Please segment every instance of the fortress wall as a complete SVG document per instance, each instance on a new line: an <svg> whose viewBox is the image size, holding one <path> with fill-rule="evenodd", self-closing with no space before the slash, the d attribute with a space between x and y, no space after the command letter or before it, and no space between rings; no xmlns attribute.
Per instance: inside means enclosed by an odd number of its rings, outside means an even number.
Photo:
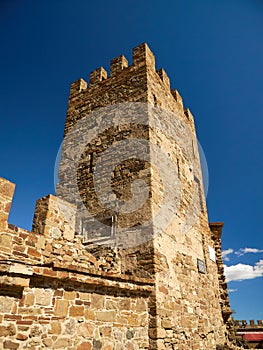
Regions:
<svg viewBox="0 0 263 350"><path fill-rule="evenodd" d="M149 349L148 332L148 308L149 296L152 290L153 281L134 277L121 274L110 255L105 258L95 257L85 249L79 236L74 236L74 219L75 207L54 196L50 195L39 200L36 206L32 233L3 221L0 230L0 349L58 349L62 348L70 350L95 349L134 349ZM0 208L8 203L8 209L5 209L5 219L7 219L12 197L14 185L1 178L0 195Z"/></svg>

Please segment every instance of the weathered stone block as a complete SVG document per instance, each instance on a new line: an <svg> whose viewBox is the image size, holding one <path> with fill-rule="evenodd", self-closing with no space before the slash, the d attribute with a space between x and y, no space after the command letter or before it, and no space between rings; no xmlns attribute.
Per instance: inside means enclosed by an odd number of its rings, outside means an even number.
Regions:
<svg viewBox="0 0 263 350"><path fill-rule="evenodd" d="M26 275L31 275L33 274L33 270L32 267L24 265L25 264L12 264L10 267L10 273L14 273Z"/></svg>
<svg viewBox="0 0 263 350"><path fill-rule="evenodd" d="M72 318L70 318L70 319L66 321L64 330L63 334L73 335L76 331L76 326L77 322L76 319Z"/></svg>
<svg viewBox="0 0 263 350"><path fill-rule="evenodd" d="M62 317L66 317L68 313L68 308L69 304L68 300L61 300L57 299L55 303L55 307L54 314L56 316Z"/></svg>
<svg viewBox="0 0 263 350"><path fill-rule="evenodd" d="M71 306L69 311L69 315L73 317L80 316L84 316L84 306Z"/></svg>
<svg viewBox="0 0 263 350"><path fill-rule="evenodd" d="M79 292L79 299L87 301L91 301L91 293L83 292Z"/></svg>
<svg viewBox="0 0 263 350"><path fill-rule="evenodd" d="M40 289L36 288L34 292L35 296L35 300L36 304L45 306L49 306L51 304L52 296L52 290Z"/></svg>
<svg viewBox="0 0 263 350"><path fill-rule="evenodd" d="M28 339L28 336L25 334L19 333L16 335L16 339L22 341L24 341Z"/></svg>
<svg viewBox="0 0 263 350"><path fill-rule="evenodd" d="M71 339L67 338L61 338L57 340L56 340L54 344L53 345L53 349L65 348L69 346L70 346L71 342Z"/></svg>
<svg viewBox="0 0 263 350"><path fill-rule="evenodd" d="M85 338L89 337L93 337L94 335L95 326L89 323L86 322L84 323L79 324L77 331L77 334L84 337Z"/></svg>
<svg viewBox="0 0 263 350"><path fill-rule="evenodd" d="M12 336L16 334L16 329L14 325L12 324L8 326L0 326L0 337Z"/></svg>
<svg viewBox="0 0 263 350"><path fill-rule="evenodd" d="M95 320L95 311L90 309L85 309L84 314L86 320Z"/></svg>
<svg viewBox="0 0 263 350"><path fill-rule="evenodd" d="M131 303L130 299L126 298L122 300L118 303L118 309L121 310L130 310L131 306Z"/></svg>
<svg viewBox="0 0 263 350"><path fill-rule="evenodd" d="M97 311L96 313L95 311L96 318L98 321L113 322L116 320L116 312L114 311Z"/></svg>
<svg viewBox="0 0 263 350"><path fill-rule="evenodd" d="M27 306L32 306L34 304L35 298L34 294L32 293L27 293L29 294L25 294L24 305Z"/></svg>
<svg viewBox="0 0 263 350"><path fill-rule="evenodd" d="M112 335L112 327L106 326L102 326L100 327L99 328L99 332L102 336L103 337L111 337Z"/></svg>
<svg viewBox="0 0 263 350"><path fill-rule="evenodd" d="M92 294L91 297L91 308L98 309L100 309L104 307L104 296L99 294Z"/></svg>
<svg viewBox="0 0 263 350"><path fill-rule="evenodd" d="M79 344L77 348L77 350L91 350L92 348L92 344L89 342L84 342L80 344Z"/></svg>
<svg viewBox="0 0 263 350"><path fill-rule="evenodd" d="M4 296L0 296L0 313L10 313L12 308L13 303L13 301L14 303L13 298L9 298Z"/></svg>
<svg viewBox="0 0 263 350"><path fill-rule="evenodd" d="M50 329L49 333L56 334L56 335L61 334L61 322L57 321L52 321L50 324Z"/></svg>
<svg viewBox="0 0 263 350"><path fill-rule="evenodd" d="M147 302L143 299L138 299L136 302L136 311L139 312L143 312L147 311Z"/></svg>
<svg viewBox="0 0 263 350"><path fill-rule="evenodd" d="M7 248L11 248L12 244L12 236L8 234L5 234L1 233L0 236L0 246ZM1 216L1 212L0 214Z"/></svg>
<svg viewBox="0 0 263 350"><path fill-rule="evenodd" d="M42 342L43 342L44 346L51 349L52 347L52 339L48 338L44 338Z"/></svg>
<svg viewBox="0 0 263 350"><path fill-rule="evenodd" d="M5 349L15 350L19 348L19 343L18 343L11 341L7 341L9 340L5 341L4 340L3 347Z"/></svg>
<svg viewBox="0 0 263 350"><path fill-rule="evenodd" d="M76 297L76 292L74 291L65 291L64 294L64 299L70 300L74 300Z"/></svg>
<svg viewBox="0 0 263 350"><path fill-rule="evenodd" d="M99 340L93 339L93 346L94 350L101 350L102 349L102 345L103 345L101 341Z"/></svg>

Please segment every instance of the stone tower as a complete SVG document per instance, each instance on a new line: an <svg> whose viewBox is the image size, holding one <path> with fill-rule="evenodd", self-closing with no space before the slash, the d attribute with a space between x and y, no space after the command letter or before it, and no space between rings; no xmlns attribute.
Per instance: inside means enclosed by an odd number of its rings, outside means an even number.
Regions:
<svg viewBox="0 0 263 350"><path fill-rule="evenodd" d="M176 90L170 90L169 79L163 69L156 71L154 57L146 43L133 49L133 61L130 66L123 55L111 61L110 78L102 67L91 73L89 85L81 79L71 85L57 189L57 196L49 195L37 200L31 232L7 223L15 187L11 182L0 177L0 349L37 350L43 349L88 350L206 350L237 349L231 340L231 313L221 254L221 235L223 224L208 222L199 156L193 117L188 109L184 109L181 97Z"/></svg>
<svg viewBox="0 0 263 350"><path fill-rule="evenodd" d="M198 148L193 117L189 109L184 108L182 99L177 90L171 90L169 78L163 69L156 71L154 55L145 43L133 49L133 56L131 66L123 55L111 61L109 78L104 68L100 67L91 73L89 84L82 78L71 85L59 174L58 196L78 206L76 225L78 233L84 237L85 248L97 257L111 258L117 272L124 275L153 279L155 288L149 299L149 349L214 349L228 342L228 320L231 314L223 272L220 248L220 224L209 225L207 214Z"/></svg>

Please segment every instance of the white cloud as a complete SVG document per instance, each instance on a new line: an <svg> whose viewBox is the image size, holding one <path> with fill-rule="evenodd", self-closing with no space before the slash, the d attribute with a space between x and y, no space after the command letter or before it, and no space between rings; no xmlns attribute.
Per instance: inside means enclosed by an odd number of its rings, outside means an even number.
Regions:
<svg viewBox="0 0 263 350"><path fill-rule="evenodd" d="M225 261L229 261L229 259L228 255L233 253L235 251L231 248L227 249L222 251L222 257Z"/></svg>
<svg viewBox="0 0 263 350"><path fill-rule="evenodd" d="M227 249L222 251L222 256L223 260L228 261L231 259L227 256L233 253L239 257L243 256L244 254L251 253L263 253L263 249L251 248L247 248L247 247L245 248L241 248L237 251L235 251L231 248Z"/></svg>
<svg viewBox="0 0 263 350"><path fill-rule="evenodd" d="M262 249L252 248L242 248L235 252L235 254L239 257L245 255L243 254L252 253L262 253L263 251Z"/></svg>
<svg viewBox="0 0 263 350"><path fill-rule="evenodd" d="M263 260L259 260L254 266L250 265L240 264L229 266L224 266L225 275L227 280L227 282L234 281L240 281L249 279L253 279L257 277L262 277L263 275Z"/></svg>
<svg viewBox="0 0 263 350"><path fill-rule="evenodd" d="M235 292L239 289L230 289L232 288L228 289L228 292L231 293Z"/></svg>

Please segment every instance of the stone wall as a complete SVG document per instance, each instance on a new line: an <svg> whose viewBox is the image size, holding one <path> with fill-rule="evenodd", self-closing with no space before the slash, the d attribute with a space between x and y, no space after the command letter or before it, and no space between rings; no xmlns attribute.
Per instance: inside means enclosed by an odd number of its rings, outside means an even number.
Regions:
<svg viewBox="0 0 263 350"><path fill-rule="evenodd" d="M87 251L82 243L82 238L74 235L74 220L75 207L52 195L43 198L37 202L32 233L7 223L8 216L14 188L13 184L0 178L0 206L5 214L1 222L0 253L0 349L70 349L74 350L95 349L111 350L116 349L149 349L148 330L149 317L148 310L149 296L153 288L153 281L120 274L120 268L113 262L112 256L96 257ZM61 204L68 209L59 210ZM64 217L67 212L69 217Z"/></svg>
<svg viewBox="0 0 263 350"><path fill-rule="evenodd" d="M147 299L143 292L136 291L134 296L130 290L122 294L119 289L105 288L103 293L97 291L97 286L87 285L71 282L67 283L46 277L31 278L29 286L23 288L19 296L17 286L13 284L9 296L0 296L0 314L2 319L0 329L0 347L4 349L40 349L44 348L53 349L105 349L148 349L148 326ZM16 288L17 295L15 295L14 288Z"/></svg>

